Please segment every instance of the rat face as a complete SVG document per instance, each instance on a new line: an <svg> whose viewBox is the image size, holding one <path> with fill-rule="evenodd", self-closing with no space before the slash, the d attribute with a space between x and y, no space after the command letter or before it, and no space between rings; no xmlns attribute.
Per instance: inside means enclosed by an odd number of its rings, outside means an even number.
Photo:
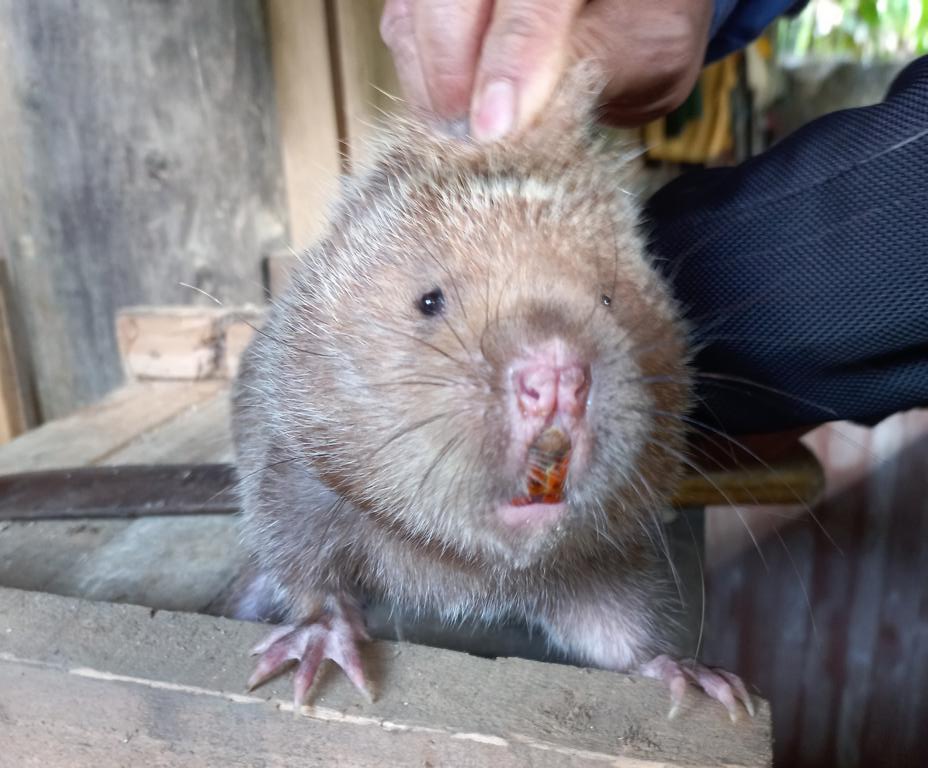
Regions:
<svg viewBox="0 0 928 768"><path fill-rule="evenodd" d="M642 525L671 487L679 463L680 419L689 392L682 335L660 280L647 264L634 231L634 212L621 194L600 193L601 168L592 161L556 178L495 171L484 162L367 182L310 262L288 299L287 375L300 383L288 414L311 461L326 481L382 525L460 553L526 564L566 547L589 548L599 539L613 542L642 533Z"/></svg>

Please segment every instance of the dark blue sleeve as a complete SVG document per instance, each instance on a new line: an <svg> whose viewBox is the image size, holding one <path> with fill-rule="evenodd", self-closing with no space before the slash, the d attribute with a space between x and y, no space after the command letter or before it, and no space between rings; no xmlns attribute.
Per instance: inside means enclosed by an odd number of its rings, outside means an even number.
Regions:
<svg viewBox="0 0 928 768"><path fill-rule="evenodd" d="M701 402L695 418L733 433L774 431L838 419L874 423L896 411L928 405L928 99L928 55L910 64L899 76L882 104L832 113L811 122L761 154L737 166L689 172L667 185L650 200L646 212L653 248L691 322Z"/></svg>
<svg viewBox="0 0 928 768"><path fill-rule="evenodd" d="M716 0L710 32L710 39L705 62L710 63L734 51L739 50L757 38L772 21L782 15L794 15L802 10L807 4L809 0Z"/></svg>

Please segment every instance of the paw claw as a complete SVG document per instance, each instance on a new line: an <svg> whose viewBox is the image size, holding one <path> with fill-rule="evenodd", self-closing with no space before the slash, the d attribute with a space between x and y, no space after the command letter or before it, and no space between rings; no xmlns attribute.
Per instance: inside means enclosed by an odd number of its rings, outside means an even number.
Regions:
<svg viewBox="0 0 928 768"><path fill-rule="evenodd" d="M723 677L731 687L735 695L743 704L749 715L753 718L756 712L753 700L741 678L723 669L715 668L715 672Z"/></svg>
<svg viewBox="0 0 928 768"><path fill-rule="evenodd" d="M297 626L281 626L272 631L267 638L255 646L253 654L260 654L260 658L247 684L250 691L281 673L295 661L299 663L293 677L293 700L295 713L305 702L323 660L330 659L343 669L351 681L366 698L372 700L364 677L361 659L358 649L359 639L367 636L358 632L358 627L363 627L363 620L358 616L352 615L349 609L339 605L315 621Z"/></svg>
<svg viewBox="0 0 928 768"><path fill-rule="evenodd" d="M282 625L277 627L251 649L250 654L253 656L263 654L280 639L294 630L294 627L289 625Z"/></svg>
<svg viewBox="0 0 928 768"><path fill-rule="evenodd" d="M725 707L732 722L737 722L741 709L738 704L739 700L751 717L755 716L753 702L742 680L736 675L718 668L710 668L695 661L680 662L664 654L641 666L639 672L644 676L663 680L670 690L671 696L671 708L667 719L675 717L679 711L685 690L690 684L701 689L710 697L717 700Z"/></svg>
<svg viewBox="0 0 928 768"><path fill-rule="evenodd" d="M293 702L295 713L306 702L308 694L324 656L324 643L317 641L308 647L294 674L293 681L294 695Z"/></svg>

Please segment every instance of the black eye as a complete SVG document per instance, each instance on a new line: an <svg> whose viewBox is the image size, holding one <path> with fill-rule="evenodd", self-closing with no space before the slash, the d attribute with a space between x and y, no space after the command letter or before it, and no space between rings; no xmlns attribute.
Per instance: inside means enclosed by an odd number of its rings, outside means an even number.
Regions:
<svg viewBox="0 0 928 768"><path fill-rule="evenodd" d="M433 316L437 315L443 311L445 303L443 292L439 289L435 289L419 297L417 305L422 314L429 316Z"/></svg>
<svg viewBox="0 0 928 768"><path fill-rule="evenodd" d="M612 302L612 298L609 296L605 294L604 293L601 297L601 301L604 306L610 306Z"/></svg>

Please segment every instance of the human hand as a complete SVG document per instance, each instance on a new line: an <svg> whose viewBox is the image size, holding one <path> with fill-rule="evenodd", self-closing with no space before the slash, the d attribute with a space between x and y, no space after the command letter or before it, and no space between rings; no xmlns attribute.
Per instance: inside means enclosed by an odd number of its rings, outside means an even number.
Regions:
<svg viewBox="0 0 928 768"><path fill-rule="evenodd" d="M381 22L381 34L390 48L406 98L416 107L423 108L446 120L469 120L471 134L480 141L492 141L525 127L543 109L569 61L581 58L596 59L608 80L603 93L603 119L618 125L639 125L671 111L688 97L702 68L714 0L439 0L387 0Z"/></svg>

